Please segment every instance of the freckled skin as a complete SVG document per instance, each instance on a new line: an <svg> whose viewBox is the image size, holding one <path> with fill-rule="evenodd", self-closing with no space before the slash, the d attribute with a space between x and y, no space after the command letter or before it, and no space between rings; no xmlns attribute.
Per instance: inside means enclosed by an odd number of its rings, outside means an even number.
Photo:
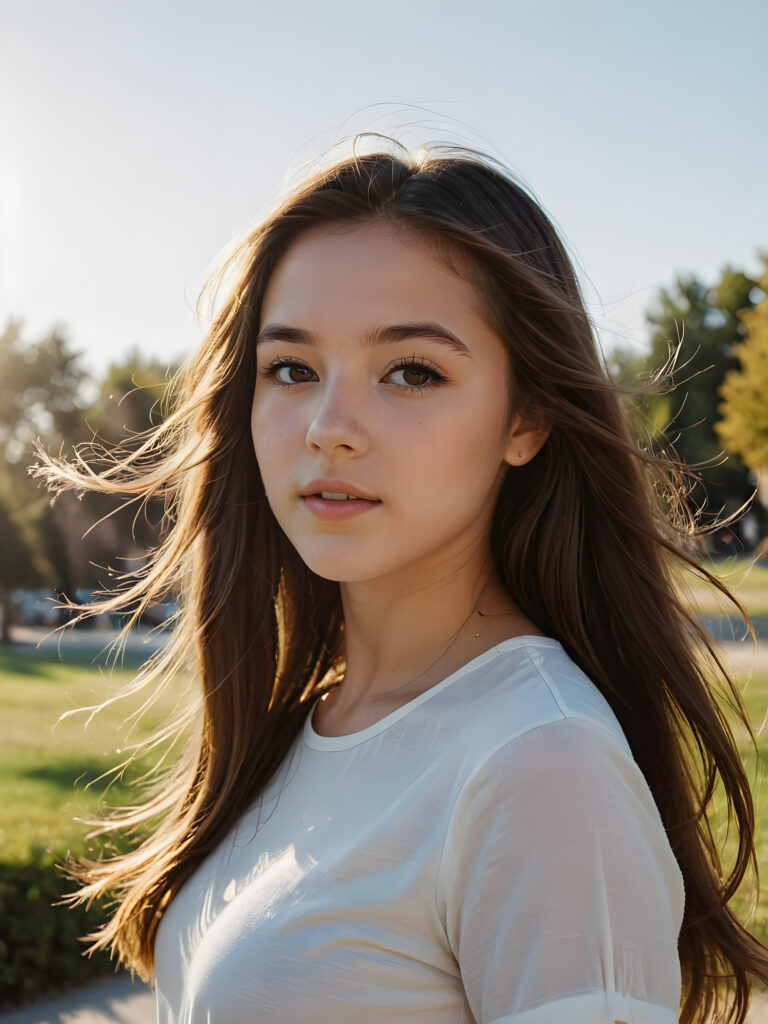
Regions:
<svg viewBox="0 0 768 1024"><path fill-rule="evenodd" d="M275 322L316 332L318 347L272 340L260 343L252 415L254 449L272 512L306 564L318 575L340 581L344 608L348 700L389 690L435 660L480 598L519 621L505 633L538 632L523 620L489 561L489 533L495 500L509 465L518 466L532 458L546 439L546 430L533 430L516 418L505 434L507 357L503 343L482 318L476 289L439 262L419 237L381 224L352 227L324 227L299 238L278 264L265 291L260 326ZM304 486L318 476L343 478L382 500L374 509L344 521L324 522L312 514L298 496ZM371 349L360 341L369 328L425 320L438 322L469 346L471 359L434 342L419 337ZM417 368L394 368L397 359L415 357L434 367L447 381L421 391L433 378ZM263 370L277 357L298 360L309 372L281 368L275 381L264 376ZM461 642L452 649L463 656Z"/></svg>

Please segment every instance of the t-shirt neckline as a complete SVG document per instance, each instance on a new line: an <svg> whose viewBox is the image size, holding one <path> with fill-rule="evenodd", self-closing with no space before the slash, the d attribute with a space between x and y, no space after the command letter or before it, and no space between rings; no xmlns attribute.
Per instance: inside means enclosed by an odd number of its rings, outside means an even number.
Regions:
<svg viewBox="0 0 768 1024"><path fill-rule="evenodd" d="M317 733L312 724L312 719L319 696L313 703L303 728L303 739L306 745L314 749L324 751L337 751L351 748L365 742L391 726L471 670L494 658L498 653L524 646L547 647L560 647L560 642L551 637L532 635L519 635L505 640L476 656L439 682L386 716L364 729L338 736L324 736Z"/></svg>

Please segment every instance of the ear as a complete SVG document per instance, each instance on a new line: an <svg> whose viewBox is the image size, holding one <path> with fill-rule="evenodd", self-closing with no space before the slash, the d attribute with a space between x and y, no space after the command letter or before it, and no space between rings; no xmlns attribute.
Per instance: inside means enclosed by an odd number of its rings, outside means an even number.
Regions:
<svg viewBox="0 0 768 1024"><path fill-rule="evenodd" d="M526 418L519 412L515 416L507 436L508 440L507 447L504 454L504 460L511 466L521 466L526 464L538 453L545 443L552 429L552 424L550 420L532 416Z"/></svg>

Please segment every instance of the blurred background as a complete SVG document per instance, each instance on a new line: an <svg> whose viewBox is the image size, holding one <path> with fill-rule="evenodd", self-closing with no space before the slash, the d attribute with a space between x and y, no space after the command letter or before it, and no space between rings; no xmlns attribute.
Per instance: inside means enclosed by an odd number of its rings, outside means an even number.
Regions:
<svg viewBox="0 0 768 1024"><path fill-rule="evenodd" d="M36 437L55 452L92 440L126 443L161 417L165 383L205 335L209 310L196 308L199 291L235 239L269 210L309 161L338 154L356 132L383 132L410 146L434 139L478 148L505 162L535 193L569 244L608 369L627 383L657 371L682 336L675 390L650 400L632 417L640 440L662 429L688 463L703 463L703 484L690 495L706 522L743 508L739 521L707 537L708 565L736 589L762 637L768 637L768 141L764 121L768 5L762 0L580 0L389 0L386 5L228 0L0 0L0 693L0 1005L12 1006L110 969L106 958L81 959L76 938L98 922L99 908L87 915L50 907L67 885L51 866L57 856L87 849L80 817L106 799L96 779L122 759L126 706L107 710L84 730L85 715L56 720L66 710L99 703L129 679L162 637L174 601L150 610L118 665L108 665L109 646L122 622L104 617L60 634L50 632L67 618L55 608L59 594L81 602L138 564L158 538L163 508L122 508L94 495L49 498L27 471ZM738 644L744 631L708 590L693 588L689 600L729 651L757 729L768 709L767 645ZM768 899L758 905L752 927L768 936ZM768 817L758 805L762 860L768 855ZM128 799L127 779L111 787L109 801ZM160 706L140 725L136 739L159 722ZM768 747L750 755L755 776ZM738 910L746 916L750 897L745 890Z"/></svg>

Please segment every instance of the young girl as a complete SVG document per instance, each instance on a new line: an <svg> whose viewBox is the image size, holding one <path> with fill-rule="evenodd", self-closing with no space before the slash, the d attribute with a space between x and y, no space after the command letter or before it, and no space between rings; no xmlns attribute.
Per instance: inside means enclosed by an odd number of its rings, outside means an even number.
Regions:
<svg viewBox="0 0 768 1024"><path fill-rule="evenodd" d="M709 681L719 675L747 721L735 683L678 595L676 565L698 568L690 542L700 531L686 509L680 466L641 448L629 429L624 394L603 368L567 253L537 202L492 160L471 151L432 146L415 153L357 153L303 182L243 241L228 267L239 274L202 347L185 369L175 409L136 451L114 455L111 466L43 457L49 485L167 499L168 531L146 569L96 609L141 608L177 588L182 608L172 637L138 682L150 683L194 668L201 690L185 755L146 805L107 823L108 828L152 822L155 831L129 854L71 866L85 899L112 892L120 904L93 947L111 945L123 963L155 981L162 1024L313 1022L404 1024L656 1024L745 1018L750 974L768 982L768 953L726 906L754 857L752 801L744 768ZM724 869L707 820L707 803L718 778L731 806L739 841L734 864Z"/></svg>

